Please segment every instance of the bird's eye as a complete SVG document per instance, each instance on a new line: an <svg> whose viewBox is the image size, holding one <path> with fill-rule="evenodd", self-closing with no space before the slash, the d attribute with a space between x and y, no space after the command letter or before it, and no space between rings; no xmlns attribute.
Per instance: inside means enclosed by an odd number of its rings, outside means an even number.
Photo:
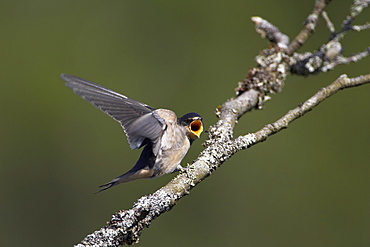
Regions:
<svg viewBox="0 0 370 247"><path fill-rule="evenodd" d="M199 131L202 127L202 122L200 120L196 120L194 121L190 124L190 126L191 130L195 132Z"/></svg>

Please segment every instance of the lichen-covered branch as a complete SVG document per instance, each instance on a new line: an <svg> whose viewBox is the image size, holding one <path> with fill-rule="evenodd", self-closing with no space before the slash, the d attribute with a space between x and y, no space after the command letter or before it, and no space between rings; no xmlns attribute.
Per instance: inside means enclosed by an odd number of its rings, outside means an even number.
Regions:
<svg viewBox="0 0 370 247"><path fill-rule="evenodd" d="M256 31L260 34L262 38L266 38L272 43L277 45L278 47L283 49L287 49L289 44L289 37L281 32L280 31L277 27L273 25L266 20L265 20L260 17L256 16L251 18L251 20L255 23L256 27Z"/></svg>
<svg viewBox="0 0 370 247"><path fill-rule="evenodd" d="M312 12L307 18L304 23L304 27L301 31L290 44L288 47L287 52L290 56L291 55L299 49L313 34L315 30L318 23L319 18L322 12L331 1L332 0L316 0L313 11Z"/></svg>
<svg viewBox="0 0 370 247"><path fill-rule="evenodd" d="M369 22L363 25L352 25L355 19L363 10L369 6L370 0L355 0L350 8L350 12L346 19L342 22L342 28L336 33L334 25L330 20L328 15L321 7L320 10L330 32L329 41L321 46L317 51L300 53L291 53L290 46L289 47L287 53L292 54L291 67L291 72L298 75L302 75L306 76L316 74L320 72L326 72L341 64L347 64L352 62L356 62L370 55L370 47L367 47L364 51L358 52L347 57L342 55L342 44L339 42L347 35L349 31L355 31L359 32L368 30L370 26ZM323 4L318 5L323 7Z"/></svg>
<svg viewBox="0 0 370 247"><path fill-rule="evenodd" d="M274 123L268 125L263 128L255 133L254 133L256 140L255 144L262 141L266 140L270 136L288 127L290 123L299 118L305 114L310 111L319 104L328 98L336 93L340 90L351 87L359 86L370 82L370 74L348 79L347 75L342 75L332 83L326 87L320 89L317 93L294 109L290 111Z"/></svg>
<svg viewBox="0 0 370 247"><path fill-rule="evenodd" d="M239 83L236 97L228 100L215 110L219 119L207 132L209 136L204 145L204 149L193 163L167 184L152 194L143 196L136 201L131 209L120 211L113 215L107 225L89 235L76 246L119 246L125 244L131 245L137 242L143 229L149 227L152 221L162 214L171 210L181 198L189 194L191 190L211 174L227 160L239 151L250 147L265 140L270 136L288 127L290 123L307 113L320 103L340 90L345 88L363 85L370 82L370 75L360 76L353 79L343 75L326 87L321 89L314 95L296 108L291 110L277 121L264 127L259 131L234 138L233 131L238 119L253 109L262 109L265 102L270 99L270 95L281 91L285 83L285 79L291 72L301 75L323 72L333 68L338 64L348 62L354 62L369 55L370 49L364 51L347 58L342 58L340 40L348 30L362 29L367 29L367 24L355 27L349 24L358 16L369 1L355 0L351 8L351 13L344 22L346 28L335 34L335 27L324 10L330 0L317 0L313 11L307 20L301 33L289 44L289 38L271 23L259 17L252 18L256 25L257 32L270 41L270 48L263 50L256 58L257 66L249 70L244 80ZM322 46L318 52L298 54L296 50L305 43L313 33L322 12L332 36L330 41ZM318 61L316 68L309 60Z"/></svg>

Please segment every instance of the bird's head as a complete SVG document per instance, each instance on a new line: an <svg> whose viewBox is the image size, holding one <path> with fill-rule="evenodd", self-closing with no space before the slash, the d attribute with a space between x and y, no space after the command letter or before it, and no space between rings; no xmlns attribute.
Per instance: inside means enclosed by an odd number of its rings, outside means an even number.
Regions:
<svg viewBox="0 0 370 247"><path fill-rule="evenodd" d="M203 125L202 118L199 114L192 112L190 113L188 113L179 118L178 119L178 124L185 127L187 131L188 138L192 141L198 139L203 131Z"/></svg>

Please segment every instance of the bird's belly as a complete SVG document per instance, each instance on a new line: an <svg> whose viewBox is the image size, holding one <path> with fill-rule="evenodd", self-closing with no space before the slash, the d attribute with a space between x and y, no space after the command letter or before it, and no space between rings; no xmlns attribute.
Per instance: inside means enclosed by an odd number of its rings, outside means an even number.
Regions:
<svg viewBox="0 0 370 247"><path fill-rule="evenodd" d="M180 147L174 148L167 150L162 150L161 156L157 157L156 162L154 166L154 173L153 178L155 175L155 177L174 172L179 165L186 154L190 146L190 144L186 142L184 142Z"/></svg>

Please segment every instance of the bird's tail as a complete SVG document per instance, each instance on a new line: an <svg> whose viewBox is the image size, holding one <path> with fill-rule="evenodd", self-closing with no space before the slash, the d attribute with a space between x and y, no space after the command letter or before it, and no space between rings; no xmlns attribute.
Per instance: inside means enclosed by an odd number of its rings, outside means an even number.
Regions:
<svg viewBox="0 0 370 247"><path fill-rule="evenodd" d="M118 177L114 179L110 182L99 186L99 188L103 188L93 194L96 194L100 192L108 189L112 187L121 183L119 180L120 177Z"/></svg>
<svg viewBox="0 0 370 247"><path fill-rule="evenodd" d="M126 173L114 179L111 182L98 186L103 189L98 190L100 191L95 192L95 194L108 189L119 184L131 181L138 179L145 178L150 178L153 174L153 169L146 169L134 170L132 169Z"/></svg>

